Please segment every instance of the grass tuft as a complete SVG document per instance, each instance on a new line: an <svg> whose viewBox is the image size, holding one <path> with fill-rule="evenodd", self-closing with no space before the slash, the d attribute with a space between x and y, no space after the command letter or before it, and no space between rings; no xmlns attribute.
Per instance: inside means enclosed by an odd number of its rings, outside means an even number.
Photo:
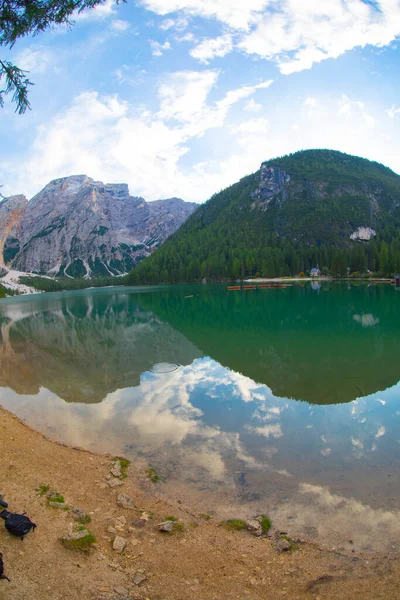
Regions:
<svg viewBox="0 0 400 600"><path fill-rule="evenodd" d="M119 462L121 467L121 479L126 479L127 475L128 469L131 463L131 461L125 458L121 457L115 457L112 462Z"/></svg>
<svg viewBox="0 0 400 600"><path fill-rule="evenodd" d="M231 519L223 522L223 523L228 529L238 531L246 529L246 525L244 521L239 519Z"/></svg>
<svg viewBox="0 0 400 600"><path fill-rule="evenodd" d="M86 514L82 518L78 519L78 523L81 523L82 525L91 523L92 520L90 515Z"/></svg>
<svg viewBox="0 0 400 600"><path fill-rule="evenodd" d="M272 525L272 522L270 518L265 515L262 515L262 519L260 520L261 530L262 528L262 533L267 533L270 529Z"/></svg>
<svg viewBox="0 0 400 600"><path fill-rule="evenodd" d="M68 539L62 538L61 540L64 546L71 549L79 551L85 552L89 551L92 545L96 542L96 538L94 534L87 529L87 535L78 539ZM80 528L78 528L78 531L83 531L87 528L83 526Z"/></svg>
<svg viewBox="0 0 400 600"><path fill-rule="evenodd" d="M152 483L156 483L161 480L156 470L152 467L151 467L146 470L146 474Z"/></svg>

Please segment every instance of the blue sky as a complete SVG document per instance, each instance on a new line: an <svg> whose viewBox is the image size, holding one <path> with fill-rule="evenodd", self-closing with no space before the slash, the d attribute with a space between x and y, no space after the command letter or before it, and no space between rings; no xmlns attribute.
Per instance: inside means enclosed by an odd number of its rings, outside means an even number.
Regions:
<svg viewBox="0 0 400 600"><path fill-rule="evenodd" d="M20 41L6 56L28 71L35 84L30 93L32 110L20 117L8 101L0 113L0 178L5 196L22 192L30 198L53 178L82 173L105 182L127 182L132 194L151 200L175 196L201 203L221 189L259 168L261 161L304 148L333 148L382 162L400 174L400 85L398 76L400 61L400 0L245 0L131 0L118 6L111 0L106 0L102 5L77 17L75 26L70 30L62 28Z"/></svg>

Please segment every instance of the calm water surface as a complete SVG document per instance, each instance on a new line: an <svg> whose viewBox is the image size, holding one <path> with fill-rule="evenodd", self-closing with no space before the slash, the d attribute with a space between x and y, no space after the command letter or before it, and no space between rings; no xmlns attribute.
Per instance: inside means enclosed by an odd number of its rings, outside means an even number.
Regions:
<svg viewBox="0 0 400 600"><path fill-rule="evenodd" d="M150 464L162 474L160 489L217 516L248 516L262 512L271 515L276 524L293 535L301 534L347 550L396 552L400 546L400 427L400 293L389 285L310 284L286 288L229 293L224 286L184 286L165 288L108 289L24 297L0 302L0 403L42 431L69 443L101 451L129 455L138 467ZM160 363L178 365L170 370Z"/></svg>

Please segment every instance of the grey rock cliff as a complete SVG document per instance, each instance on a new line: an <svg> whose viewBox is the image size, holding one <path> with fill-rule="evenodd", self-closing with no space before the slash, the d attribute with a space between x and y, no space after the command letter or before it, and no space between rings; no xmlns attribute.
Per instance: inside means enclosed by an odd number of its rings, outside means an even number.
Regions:
<svg viewBox="0 0 400 600"><path fill-rule="evenodd" d="M83 174L54 180L28 202L24 196L13 196L0 203L0 265L24 271L76 277L83 276L118 275L128 271L141 260L147 256L184 222L198 205L175 198L146 203L143 198L131 196L127 184L103 184Z"/></svg>

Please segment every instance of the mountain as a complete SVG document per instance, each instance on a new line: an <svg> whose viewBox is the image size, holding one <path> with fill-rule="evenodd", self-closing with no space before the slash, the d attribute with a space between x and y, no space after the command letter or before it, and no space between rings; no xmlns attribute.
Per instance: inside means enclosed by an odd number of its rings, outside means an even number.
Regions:
<svg viewBox="0 0 400 600"><path fill-rule="evenodd" d="M0 202L0 265L22 271L74 277L119 275L128 271L156 248L188 218L198 205L176 198L147 202L143 198L130 196L127 184L104 184L84 175L78 175L54 180L29 201L22 195L12 196Z"/></svg>
<svg viewBox="0 0 400 600"><path fill-rule="evenodd" d="M400 270L400 238L398 232L400 221L400 176L378 163L330 150L307 150L262 163L260 170L217 194L199 208L186 222L154 255L142 263L129 277L130 282L193 281L205 277L209 280L252 275L273 276L294 274L317 266L345 275L349 266L353 271L378 270L384 273Z"/></svg>

